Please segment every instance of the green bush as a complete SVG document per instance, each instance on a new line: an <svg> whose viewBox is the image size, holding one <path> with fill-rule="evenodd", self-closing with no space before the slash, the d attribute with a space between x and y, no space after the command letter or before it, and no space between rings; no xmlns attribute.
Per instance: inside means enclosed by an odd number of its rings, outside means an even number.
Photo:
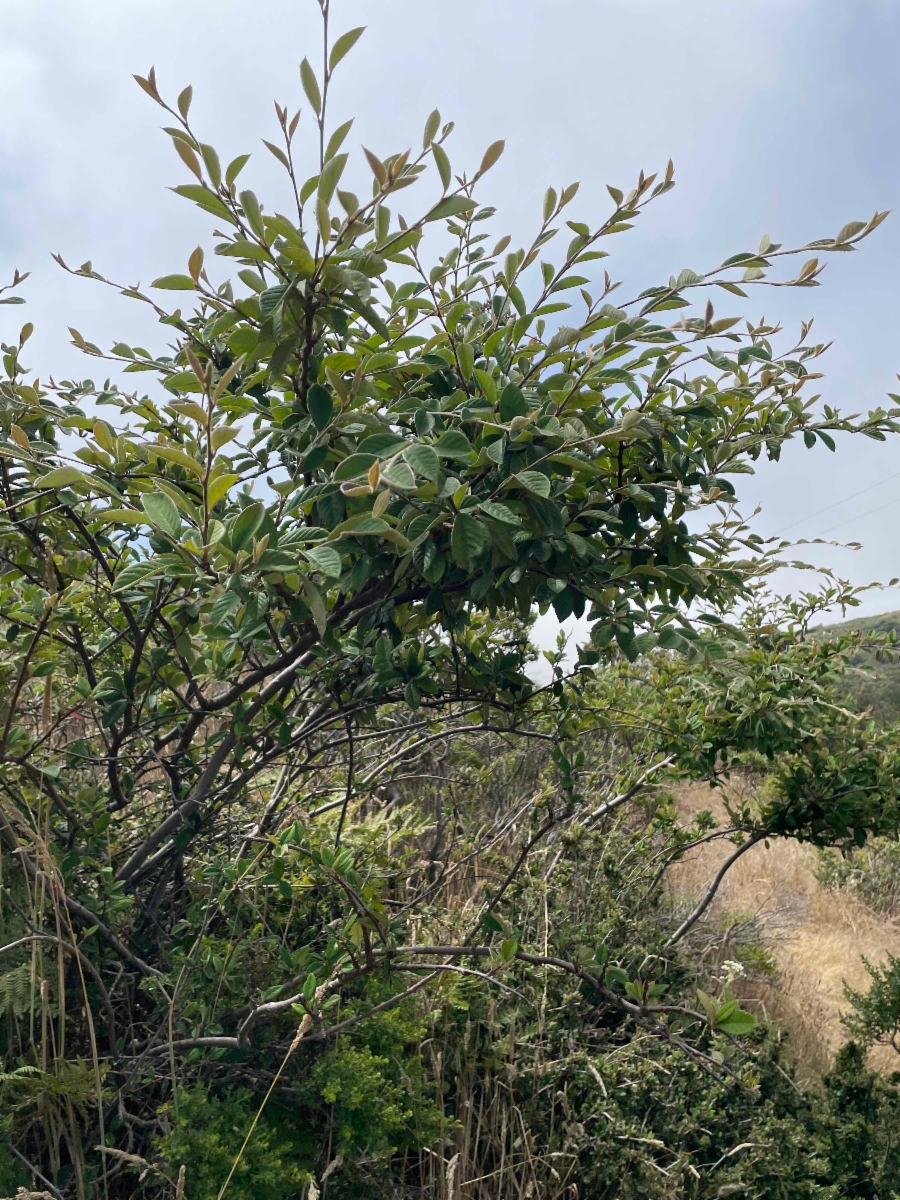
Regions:
<svg viewBox="0 0 900 1200"><path fill-rule="evenodd" d="M868 992L864 993L845 987L845 995L851 1006L851 1010L843 1019L848 1030L866 1046L877 1044L889 1045L900 1055L900 959L889 954L883 966L876 966L863 959L871 981Z"/></svg>
<svg viewBox="0 0 900 1200"><path fill-rule="evenodd" d="M843 856L832 850L821 851L816 870L816 877L823 886L830 889L846 888L850 890L872 910L890 917L900 916L900 842L895 838L881 837L871 839L864 848L855 848Z"/></svg>
<svg viewBox="0 0 900 1200"><path fill-rule="evenodd" d="M70 1200L125 1200L133 1194L132 1151L188 1167L188 1200L218 1196L254 1118L275 1088L230 1182L230 1197L286 1200L328 1173L328 1198L446 1194L456 1177L548 1197L573 1183L588 1195L691 1195L743 1180L760 1195L836 1196L843 1166L829 1157L829 1134L777 1063L778 1047L725 990L710 992L660 900L667 866L712 829L708 815L685 829L653 788L677 778L720 784L732 768L769 763L770 787L728 815L735 853L770 835L845 847L900 827L899 733L860 722L834 701L851 640L809 641L809 621L827 607L857 604L856 589L836 582L796 603L767 604L757 590L779 560L735 514L736 480L793 441L833 449L836 432L886 439L900 430L896 407L849 418L807 396L826 346L739 313L753 287L816 287L823 255L849 252L883 222L882 211L802 246L771 242L629 292L603 268L612 246L674 187L674 166L610 189L603 213L579 211L578 184L548 188L525 246L489 233L496 213L482 191L504 145L495 140L469 169L449 161L452 127L433 111L416 149L348 155L351 122L332 124L335 74L363 31L333 35L325 0L322 60L301 63L304 115L276 106L283 190L264 201L249 186L249 154L223 164L192 116L190 86L168 100L153 71L137 82L164 114L185 180L173 190L209 217L209 242L141 288L118 289L161 321L155 349L71 337L94 365L113 363L127 383L51 379L25 364L31 323L5 336L0 385L0 921L4 930L2 1085L19 1096L14 1144ZM557 654L546 689L529 679L528 622L547 610L587 618L592 633L567 677ZM110 285L89 261L71 273ZM167 1191L152 1173L137 1190Z"/></svg>
<svg viewBox="0 0 900 1200"><path fill-rule="evenodd" d="M259 1106L259 1097L247 1089L226 1090L217 1095L201 1084L179 1092L176 1117L174 1104L166 1105L161 1114L168 1128L154 1146L167 1165L169 1175L175 1179L182 1164L186 1167L186 1194L193 1200L215 1200L237 1156ZM314 1160L315 1148L288 1110L274 1103L262 1116L229 1185L229 1194L236 1200L292 1200L312 1178L309 1167Z"/></svg>

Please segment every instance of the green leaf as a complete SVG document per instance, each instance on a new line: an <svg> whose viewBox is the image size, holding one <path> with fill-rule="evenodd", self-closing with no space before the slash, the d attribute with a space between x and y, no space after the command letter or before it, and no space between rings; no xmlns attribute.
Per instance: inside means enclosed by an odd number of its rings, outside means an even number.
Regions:
<svg viewBox="0 0 900 1200"><path fill-rule="evenodd" d="M175 463L185 468L200 478L205 474L203 466L185 452L174 446L165 446L155 443L148 445L148 452L167 461Z"/></svg>
<svg viewBox="0 0 900 1200"><path fill-rule="evenodd" d="M334 410L334 404L331 396L325 388L318 384L314 384L310 387L307 397L307 406L313 422L318 430L324 430L330 424Z"/></svg>
<svg viewBox="0 0 900 1200"><path fill-rule="evenodd" d="M348 31L338 37L335 41L329 56L329 71L332 71L356 43L364 31L366 27L359 27Z"/></svg>
<svg viewBox="0 0 900 1200"><path fill-rule="evenodd" d="M163 573L166 564L157 559L152 559L135 563L131 563L118 573L113 591L119 592L127 590Z"/></svg>
<svg viewBox="0 0 900 1200"><path fill-rule="evenodd" d="M480 369L474 369L474 375L485 398L492 406L497 403L497 384L494 378L487 371Z"/></svg>
<svg viewBox="0 0 900 1200"><path fill-rule="evenodd" d="M307 601L315 624L320 637L324 637L328 629L327 608L324 599L319 591L308 577L304 577L303 586Z"/></svg>
<svg viewBox="0 0 900 1200"><path fill-rule="evenodd" d="M256 236L263 240L265 239L265 230L260 205L255 193L250 190L240 191L239 199L247 220Z"/></svg>
<svg viewBox="0 0 900 1200"><path fill-rule="evenodd" d="M409 708L415 710L420 707L422 698L420 690L413 681L409 681L406 685L404 692L404 697Z"/></svg>
<svg viewBox="0 0 900 1200"><path fill-rule="evenodd" d="M181 532L181 520L177 507L170 497L160 492L145 493L141 498L141 504L150 519L160 528L174 538L179 539Z"/></svg>
<svg viewBox="0 0 900 1200"><path fill-rule="evenodd" d="M698 987L696 990L699 999L704 1009L711 1024L714 1024L718 1010L718 1006L715 1000L704 991Z"/></svg>
<svg viewBox="0 0 900 1200"><path fill-rule="evenodd" d="M180 92L177 98L177 106L180 113L183 118L187 118L193 94L193 89L191 85L188 85Z"/></svg>
<svg viewBox="0 0 900 1200"><path fill-rule="evenodd" d="M423 135L423 148L427 149L433 140L437 132L440 125L440 111L436 109L430 113L425 125Z"/></svg>
<svg viewBox="0 0 900 1200"><path fill-rule="evenodd" d="M742 1036L750 1033L756 1027L756 1020L751 1014L740 1009L735 1009L726 1019L717 1020L716 1027L722 1032L735 1036Z"/></svg>
<svg viewBox="0 0 900 1200"><path fill-rule="evenodd" d="M185 392L199 393L203 391L203 386L192 369L174 373L166 377L164 384L167 390L178 393Z"/></svg>
<svg viewBox="0 0 900 1200"><path fill-rule="evenodd" d="M162 290L197 290L197 284L190 276L181 274L172 274L158 278L152 282L151 287Z"/></svg>
<svg viewBox="0 0 900 1200"><path fill-rule="evenodd" d="M510 422L514 417L527 415L529 408L524 395L520 389L510 382L505 387L500 397L500 418L505 423Z"/></svg>
<svg viewBox="0 0 900 1200"><path fill-rule="evenodd" d="M514 938L508 938L501 943L500 953L502 961L506 963L510 962L515 959L516 954L518 950L518 941Z"/></svg>
<svg viewBox="0 0 900 1200"><path fill-rule="evenodd" d="M466 567L485 550L490 540L489 532L484 525L466 513L458 513L454 520L451 536L451 549L454 559L458 565Z"/></svg>
<svg viewBox="0 0 900 1200"><path fill-rule="evenodd" d="M359 514L343 522L333 530L331 537L345 533L352 536L375 535L383 535L393 529L384 519L364 514Z"/></svg>
<svg viewBox="0 0 900 1200"><path fill-rule="evenodd" d="M477 206L473 199L463 196L452 196L439 201L428 213L425 218L426 222L447 218L470 212Z"/></svg>
<svg viewBox="0 0 900 1200"><path fill-rule="evenodd" d="M318 569L324 574L332 578L339 578L342 570L342 562L340 552L331 545L318 545L302 551L306 558Z"/></svg>
<svg viewBox="0 0 900 1200"><path fill-rule="evenodd" d="M258 299L261 315L265 318L272 316L280 305L289 289L288 285L282 284L265 290L260 293ZM246 243L250 248L254 248L251 243Z"/></svg>
<svg viewBox="0 0 900 1200"><path fill-rule="evenodd" d="M382 479L388 482L391 486L405 490L410 490L416 487L415 477L409 466L404 461L395 461L386 469L382 470L381 475Z"/></svg>
<svg viewBox="0 0 900 1200"><path fill-rule="evenodd" d="M35 486L47 489L58 489L78 484L91 485L92 481L81 471L72 467L62 467L52 470L35 481Z"/></svg>
<svg viewBox="0 0 900 1200"><path fill-rule="evenodd" d="M170 190L183 197L190 199L201 208L232 225L236 224L235 219L226 206L211 189L200 184L186 184L176 186Z"/></svg>
<svg viewBox="0 0 900 1200"><path fill-rule="evenodd" d="M233 159L226 169L225 174L225 182L228 187L231 187L251 156L250 154L242 154Z"/></svg>
<svg viewBox="0 0 900 1200"><path fill-rule="evenodd" d="M441 180L444 189L448 188L451 182L452 176L452 171L450 162L448 157L442 146L434 142L431 147Z"/></svg>
<svg viewBox="0 0 900 1200"><path fill-rule="evenodd" d="M408 446L406 439L392 432L385 431L373 434L367 437L360 442L357 449L358 454L372 454L381 459L389 457Z"/></svg>
<svg viewBox="0 0 900 1200"><path fill-rule="evenodd" d="M504 932L504 927L501 921L492 913L486 913L482 915L481 921L483 928L490 932L500 933Z"/></svg>
<svg viewBox="0 0 900 1200"><path fill-rule="evenodd" d="M461 342L456 345L456 355L459 371L463 379L467 380L471 378L473 372L475 359L474 348L470 343Z"/></svg>
<svg viewBox="0 0 900 1200"><path fill-rule="evenodd" d="M347 154L339 154L326 162L319 178L318 190L319 198L327 204L331 201L335 188L342 174L348 158Z"/></svg>
<svg viewBox="0 0 900 1200"><path fill-rule="evenodd" d="M408 447L404 452L404 457L411 467L419 474L430 480L436 480L440 472L440 461L437 453L430 445L416 444Z"/></svg>
<svg viewBox="0 0 900 1200"><path fill-rule="evenodd" d="M377 460L376 455L372 454L355 453L342 460L335 469L333 479L337 482L353 480L366 475L369 469Z"/></svg>
<svg viewBox="0 0 900 1200"><path fill-rule="evenodd" d="M434 449L440 456L450 458L464 458L475 452L467 437L459 430L451 429L442 434L434 445Z"/></svg>
<svg viewBox="0 0 900 1200"><path fill-rule="evenodd" d="M259 529L266 515L265 505L261 501L257 501L244 509L236 519L232 528L230 538L231 549L236 553L250 545L254 536Z"/></svg>
<svg viewBox="0 0 900 1200"><path fill-rule="evenodd" d="M327 355L324 361L325 367L330 369L336 373L341 374L350 371L354 371L359 365L360 360L358 356L345 351L340 351Z"/></svg>
<svg viewBox="0 0 900 1200"><path fill-rule="evenodd" d="M217 153L212 145L200 143L200 148L201 154L213 187L219 188L222 182L221 164Z"/></svg>
<svg viewBox="0 0 900 1200"><path fill-rule="evenodd" d="M209 508L212 509L215 505L240 478L238 474L224 474L217 477L209 483L207 495Z"/></svg>
<svg viewBox="0 0 900 1200"><path fill-rule="evenodd" d="M658 632L658 643L662 648L674 650L684 653L689 649L690 644L674 626L666 626Z"/></svg>
<svg viewBox="0 0 900 1200"><path fill-rule="evenodd" d="M615 633L615 639L619 647L622 652L630 662L634 662L639 656L634 637L630 631L625 629L617 629Z"/></svg>
<svg viewBox="0 0 900 1200"><path fill-rule="evenodd" d="M141 524L145 525L149 523L149 518L133 509L108 509L101 512L91 514L91 520L112 524L136 525Z"/></svg>
<svg viewBox="0 0 900 1200"><path fill-rule="evenodd" d="M321 114L321 93L317 79L308 59L304 57L300 65L300 71L301 81L305 94L317 116Z"/></svg>
<svg viewBox="0 0 900 1200"><path fill-rule="evenodd" d="M487 516L510 525L521 526L522 522L520 518L506 506L501 503L487 499L480 504L480 508Z"/></svg>
<svg viewBox="0 0 900 1200"><path fill-rule="evenodd" d="M240 436L241 430L233 426L218 426L211 431L210 442L214 454L226 444Z"/></svg>
<svg viewBox="0 0 900 1200"><path fill-rule="evenodd" d="M523 487L534 494L546 499L551 495L551 484L549 478L541 472L535 471L523 471L516 474L513 478Z"/></svg>
<svg viewBox="0 0 900 1200"><path fill-rule="evenodd" d="M478 172L479 176L489 170L500 158L505 148L505 140L497 140L488 147L479 166Z"/></svg>
<svg viewBox="0 0 900 1200"><path fill-rule="evenodd" d="M337 152L343 143L353 124L352 118L338 127L332 134L325 149L325 161L330 160Z"/></svg>
<svg viewBox="0 0 900 1200"><path fill-rule="evenodd" d="M856 220L845 224L835 238L835 243L842 244L857 234L866 227L866 222Z"/></svg>

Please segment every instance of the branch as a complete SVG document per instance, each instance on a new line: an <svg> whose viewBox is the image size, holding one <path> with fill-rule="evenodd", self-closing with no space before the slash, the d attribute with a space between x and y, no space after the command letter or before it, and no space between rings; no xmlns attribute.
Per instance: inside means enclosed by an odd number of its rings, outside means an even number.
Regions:
<svg viewBox="0 0 900 1200"><path fill-rule="evenodd" d="M66 1200L62 1192L58 1189L22 1154L16 1148L11 1141L7 1141L7 1145L10 1151L25 1167L38 1182L41 1183L56 1200Z"/></svg>
<svg viewBox="0 0 900 1200"><path fill-rule="evenodd" d="M749 849L767 836L766 831L756 831L726 859L713 879L699 904L665 944L663 949L669 949L680 941L697 922L709 906L727 872L736 861Z"/></svg>
<svg viewBox="0 0 900 1200"><path fill-rule="evenodd" d="M71 915L79 917L86 925L96 927L96 932L105 939L117 954L143 975L163 978L163 973L152 967L134 954L120 938L94 913L79 902L67 896L58 882L51 876L45 875L56 894ZM0 810L0 837L21 862L24 869L32 881L36 881L41 873L26 852L2 810Z"/></svg>
<svg viewBox="0 0 900 1200"><path fill-rule="evenodd" d="M19 697L22 689L28 678L28 667L32 656L52 616L56 601L56 596L47 598L41 619L34 633L30 644L23 658L13 690L5 723L0 740L0 759L5 758L7 744Z"/></svg>
<svg viewBox="0 0 900 1200"><path fill-rule="evenodd" d="M589 815L587 821L591 822L599 819L631 799L641 790L645 787L650 778L659 771L671 765L677 757L673 754L647 769L643 775L623 793L602 804Z"/></svg>
<svg viewBox="0 0 900 1200"><path fill-rule="evenodd" d="M506 876L498 891L493 896L488 904L482 906L475 918L470 928L473 934L478 928L479 923L486 914L491 912L497 905L513 881L525 862L529 853L533 848L556 824L556 818L551 814L535 834L525 843L518 857Z"/></svg>

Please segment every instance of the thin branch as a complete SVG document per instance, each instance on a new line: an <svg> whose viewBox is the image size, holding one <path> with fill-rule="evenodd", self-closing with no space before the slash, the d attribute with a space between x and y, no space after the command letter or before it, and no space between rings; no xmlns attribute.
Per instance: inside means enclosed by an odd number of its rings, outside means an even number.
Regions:
<svg viewBox="0 0 900 1200"><path fill-rule="evenodd" d="M767 836L766 831L756 831L727 858L716 874L699 904L665 944L663 949L669 949L680 941L697 922L709 906L726 874L733 864L752 847Z"/></svg>
<svg viewBox="0 0 900 1200"><path fill-rule="evenodd" d="M64 1194L33 1165L8 1139L7 1144L10 1151L25 1167L34 1177L34 1178L46 1188L56 1200L66 1200Z"/></svg>
<svg viewBox="0 0 900 1200"><path fill-rule="evenodd" d="M587 818L588 823L596 821L630 800L645 787L653 775L671 765L677 757L673 754L647 769L642 776L623 793L600 805Z"/></svg>
<svg viewBox="0 0 900 1200"><path fill-rule="evenodd" d="M353 736L352 719L347 715L346 722L348 741L348 758L346 790L335 836L335 850L339 847L348 808L354 789L354 764L355 746Z"/></svg>

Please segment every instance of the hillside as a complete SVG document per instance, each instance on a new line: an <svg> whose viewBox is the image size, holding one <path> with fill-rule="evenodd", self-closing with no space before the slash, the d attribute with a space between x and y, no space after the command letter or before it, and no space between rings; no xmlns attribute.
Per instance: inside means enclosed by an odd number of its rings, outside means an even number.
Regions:
<svg viewBox="0 0 900 1200"><path fill-rule="evenodd" d="M893 661L886 660L878 661L873 653L861 650L852 660L853 666L842 687L861 709L870 708L881 721L893 721L900 718L900 653L896 654ZM874 633L886 633L894 631L900 636L900 611L893 611L871 617L859 618L822 628L816 632L825 633L860 631Z"/></svg>
<svg viewBox="0 0 900 1200"><path fill-rule="evenodd" d="M817 876L818 854L814 847L789 839L775 839L755 847L730 870L711 909L708 929L755 928L760 938L760 948L768 952L775 967L771 975L761 980L739 981L737 987L748 1006L766 1014L791 1031L791 1051L801 1077L808 1082L821 1077L848 1036L840 1017L848 1010L843 984L866 991L869 982L862 958L880 965L889 954L900 957L900 923L868 907L856 893L847 889L833 890L822 886ZM711 841L699 847L672 871L672 893L698 897L730 852L727 843ZM689 785L678 788L675 801L682 816L692 820L703 808L711 811L724 825L726 816L721 796L702 785ZM877 1047L869 1053L869 1066L889 1073L896 1069L896 1054L887 1047ZM740 800L746 781L734 780L731 800Z"/></svg>

